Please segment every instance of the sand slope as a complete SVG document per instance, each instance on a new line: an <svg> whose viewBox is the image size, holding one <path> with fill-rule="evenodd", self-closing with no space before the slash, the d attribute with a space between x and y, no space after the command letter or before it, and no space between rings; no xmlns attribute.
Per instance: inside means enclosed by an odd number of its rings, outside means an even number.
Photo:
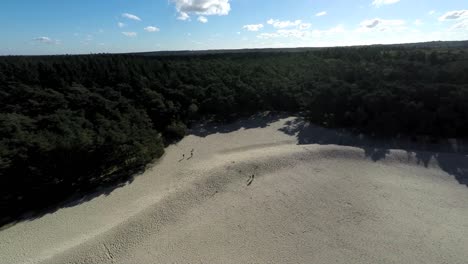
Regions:
<svg viewBox="0 0 468 264"><path fill-rule="evenodd" d="M377 158L369 154L368 147L309 144L301 143L300 131L285 133L288 124L296 123L297 118L283 118L267 116L241 121L228 126L198 128L178 144L170 147L164 157L131 184L77 206L65 208L36 220L21 223L0 232L0 263L465 263L468 258L468 190L460 179L464 174L466 156L458 154L446 154L385 149L383 157Z"/></svg>

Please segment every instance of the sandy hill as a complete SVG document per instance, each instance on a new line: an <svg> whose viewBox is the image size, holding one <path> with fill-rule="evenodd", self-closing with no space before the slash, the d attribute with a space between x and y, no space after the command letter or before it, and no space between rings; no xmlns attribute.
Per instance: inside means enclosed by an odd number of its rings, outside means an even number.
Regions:
<svg viewBox="0 0 468 264"><path fill-rule="evenodd" d="M34 220L22 222L0 232L0 263L10 264L19 263L466 263L468 256L468 188L468 158L465 154L447 152L449 148L428 148L401 142L378 142L312 126L299 118L274 115L260 115L228 125L201 125L194 128L191 134L177 144L169 147L164 157L128 185L85 202L74 204Z"/></svg>

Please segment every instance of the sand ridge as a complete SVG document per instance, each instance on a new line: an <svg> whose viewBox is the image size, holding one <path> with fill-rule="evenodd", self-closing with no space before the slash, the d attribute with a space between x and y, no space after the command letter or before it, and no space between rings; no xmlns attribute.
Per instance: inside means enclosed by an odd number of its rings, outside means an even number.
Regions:
<svg viewBox="0 0 468 264"><path fill-rule="evenodd" d="M297 117L276 118L263 126L249 126L255 120L239 121L240 125L218 127L218 133L207 134L194 133L176 145L169 147L164 157L131 184L78 206L63 209L34 221L21 223L0 232L0 263L265 263L459 263L464 263L468 257L463 245L468 244L468 195L467 188L439 166L437 160L430 158L421 164L420 154L401 150L388 150L384 159L375 162L362 148L350 146L307 144L300 145L296 136L281 131L288 122L294 122ZM446 154L456 160L461 154Z"/></svg>

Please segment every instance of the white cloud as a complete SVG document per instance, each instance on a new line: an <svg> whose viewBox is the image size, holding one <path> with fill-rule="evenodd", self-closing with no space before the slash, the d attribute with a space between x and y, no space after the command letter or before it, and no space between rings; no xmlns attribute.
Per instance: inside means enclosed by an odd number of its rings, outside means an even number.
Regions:
<svg viewBox="0 0 468 264"><path fill-rule="evenodd" d="M316 13L317 18L318 17L327 15L327 12L325 11L321 11L323 12Z"/></svg>
<svg viewBox="0 0 468 264"><path fill-rule="evenodd" d="M258 31L264 27L264 25L262 24L253 24L249 25L245 25L244 24L243 29L245 29L249 31Z"/></svg>
<svg viewBox="0 0 468 264"><path fill-rule="evenodd" d="M208 21L208 19L204 16L199 16L197 20L202 23L207 23Z"/></svg>
<svg viewBox="0 0 468 264"><path fill-rule="evenodd" d="M455 20L462 19L468 19L468 10L454 10L456 11L451 11L447 12L439 18L439 21Z"/></svg>
<svg viewBox="0 0 468 264"><path fill-rule="evenodd" d="M376 29L380 31L386 31L392 29L397 29L401 30L406 23L404 20L386 20L378 18L374 18L374 19L365 20L360 23L360 27L357 31L364 32Z"/></svg>
<svg viewBox="0 0 468 264"><path fill-rule="evenodd" d="M277 33L262 33L256 36L259 38L262 39L267 39L280 37L281 36Z"/></svg>
<svg viewBox="0 0 468 264"><path fill-rule="evenodd" d="M284 37L294 37L299 38L304 37L308 34L307 32L296 29L281 29L277 31L278 34Z"/></svg>
<svg viewBox="0 0 468 264"><path fill-rule="evenodd" d="M343 25L338 25L334 27L324 31L322 31L323 33L328 34L341 33L345 32L345 27L344 29Z"/></svg>
<svg viewBox="0 0 468 264"><path fill-rule="evenodd" d="M131 14L127 13L123 13L122 16L122 17L133 20L140 21L141 21L141 17L140 19L138 16Z"/></svg>
<svg viewBox="0 0 468 264"><path fill-rule="evenodd" d="M291 27L299 26L302 22L301 20L289 21L290 20L282 21L275 19L269 19L267 22L267 24L269 24L276 28L281 29Z"/></svg>
<svg viewBox="0 0 468 264"><path fill-rule="evenodd" d="M60 44L60 41L52 39L48 37L42 36L44 37L39 37L32 39L35 41L40 43L49 44Z"/></svg>
<svg viewBox="0 0 468 264"><path fill-rule="evenodd" d="M417 19L414 21L414 25L419 26L423 25L423 22L419 19Z"/></svg>
<svg viewBox="0 0 468 264"><path fill-rule="evenodd" d="M160 30L158 27L150 26L146 27L143 29L148 32L159 32Z"/></svg>
<svg viewBox="0 0 468 264"><path fill-rule="evenodd" d="M344 29L343 25L337 25L337 26L324 30L314 30L311 32L311 36L315 38L320 38L328 36L330 36L338 34L342 34L346 32L345 27Z"/></svg>
<svg viewBox="0 0 468 264"><path fill-rule="evenodd" d="M190 17L187 13L183 12L180 12L178 17L176 18L179 20L185 21L190 19Z"/></svg>
<svg viewBox="0 0 468 264"><path fill-rule="evenodd" d="M231 0L170 0L175 4L177 12L179 13L178 20L189 20L190 14L194 14L202 16L219 15L219 16L224 15L228 15L231 9L229 1Z"/></svg>
<svg viewBox="0 0 468 264"><path fill-rule="evenodd" d="M308 31L302 31L298 29L280 29L273 33L262 33L258 35L257 34L257 38L263 39L280 38L303 38L309 35L311 33Z"/></svg>
<svg viewBox="0 0 468 264"><path fill-rule="evenodd" d="M468 30L468 19L464 20L463 20L453 25L451 28L452 31L464 30Z"/></svg>
<svg viewBox="0 0 468 264"><path fill-rule="evenodd" d="M429 15L433 15L437 12L434 10L432 10L428 12Z"/></svg>
<svg viewBox="0 0 468 264"><path fill-rule="evenodd" d="M40 42L47 43L48 43L52 41L49 37L38 37L33 40Z"/></svg>
<svg viewBox="0 0 468 264"><path fill-rule="evenodd" d="M312 25L309 23L301 23L298 27L300 30L304 30L309 29Z"/></svg>
<svg viewBox="0 0 468 264"><path fill-rule="evenodd" d="M451 40L468 39L468 30L458 29L457 31L453 30L445 29L427 31L419 30L414 30L413 19L401 25L401 22L392 24L399 24L400 26L386 26L387 23L379 21L378 25L374 28L366 28L362 31L361 27L346 27L342 24L335 27L316 29L314 24L313 30L306 30L299 34L289 31L290 32L279 31L271 32L267 31L258 33L256 39L249 39L248 47L260 48L277 47L320 47L341 46L360 45L383 44L409 43L439 40ZM463 20L456 20L455 22L460 22Z"/></svg>
<svg viewBox="0 0 468 264"><path fill-rule="evenodd" d="M290 20L283 21L275 19L270 19L266 22L278 30L272 33L263 33L256 36L260 39L281 38L285 38L289 37L296 38L303 38L309 35L311 33L307 30L313 26L309 23L305 23L301 20L289 21Z"/></svg>
<svg viewBox="0 0 468 264"><path fill-rule="evenodd" d="M397 3L401 0L374 0L372 3L373 6L379 7L384 5L388 5Z"/></svg>
<svg viewBox="0 0 468 264"><path fill-rule="evenodd" d="M373 28L377 26L380 22L380 20L376 19L372 20L367 20L360 23L360 26L368 28Z"/></svg>
<svg viewBox="0 0 468 264"><path fill-rule="evenodd" d="M273 33L264 33L257 35L257 38L262 39L284 38L291 39L311 40L312 39L335 35L342 34L346 31L342 25L339 25L332 28L324 30L317 30L309 31L311 30L289 29L280 29ZM303 44L306 45L308 44Z"/></svg>
<svg viewBox="0 0 468 264"><path fill-rule="evenodd" d="M119 28L122 28L126 26L124 23L120 22L117 23L119 24L117 24Z"/></svg>
<svg viewBox="0 0 468 264"><path fill-rule="evenodd" d="M288 21L290 20L282 21L275 19L269 19L267 22L267 24L271 25L275 28L280 29L291 28L295 27L300 30L304 30L310 28L312 24L308 23L303 23L302 20Z"/></svg>
<svg viewBox="0 0 468 264"><path fill-rule="evenodd" d="M453 10L455 11L450 11L439 17L439 21L454 21L455 23L450 27L450 31L464 31L468 30L468 10Z"/></svg>
<svg viewBox="0 0 468 264"><path fill-rule="evenodd" d="M128 37L136 37L137 35L137 33L135 32L122 32L122 34Z"/></svg>

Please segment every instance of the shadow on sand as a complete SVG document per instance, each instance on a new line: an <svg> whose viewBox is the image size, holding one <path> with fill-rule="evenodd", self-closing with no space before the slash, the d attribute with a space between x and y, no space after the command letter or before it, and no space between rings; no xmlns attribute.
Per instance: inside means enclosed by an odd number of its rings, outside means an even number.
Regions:
<svg viewBox="0 0 468 264"><path fill-rule="evenodd" d="M447 140L437 143L431 143L427 140L393 139L381 139L360 135L353 134L345 130L341 130L329 129L312 125L302 118L298 118L291 121L287 121L280 131L297 138L299 145L313 144L328 145L336 145L356 147L363 149L366 156L376 162L385 158L389 154L391 149L400 149L406 151L409 155L413 155L416 157L418 164L423 164L426 168L431 160L436 160L442 170L455 177L459 183L468 187L468 150L466 142L451 140Z"/></svg>
<svg viewBox="0 0 468 264"><path fill-rule="evenodd" d="M84 186L74 190L62 190L62 193L53 197L45 197L45 194L40 195L37 205L31 204L29 203L25 205L18 204L17 210L13 211L3 210L5 208L12 208L12 206L2 204L4 200L0 200L0 209L2 209L2 213L0 215L0 231L25 221L32 221L40 218L48 214L51 214L63 208L70 208L92 200L101 196L107 196L117 189L132 183L138 175L144 172L144 167L139 167L133 169L133 170L114 175L114 180L106 181L101 188L88 188ZM44 200L47 201L48 206L44 206Z"/></svg>
<svg viewBox="0 0 468 264"><path fill-rule="evenodd" d="M208 136L212 134L223 134L233 132L241 129L245 129L264 128L277 121L290 115L283 113L265 112L263 113L256 114L249 117L235 120L231 123L221 122L207 122L195 125L190 129L189 134L194 135L200 137L204 137Z"/></svg>

